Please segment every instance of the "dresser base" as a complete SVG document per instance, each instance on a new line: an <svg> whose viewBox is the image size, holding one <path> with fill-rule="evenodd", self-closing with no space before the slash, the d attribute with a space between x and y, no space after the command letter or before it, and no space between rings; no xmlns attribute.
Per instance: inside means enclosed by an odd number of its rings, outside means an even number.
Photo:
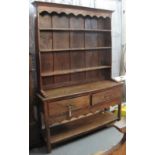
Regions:
<svg viewBox="0 0 155 155"><path fill-rule="evenodd" d="M50 144L56 144L58 143L67 141L72 139L89 133L102 128L112 123L117 120L118 120L118 116L117 118L113 113L109 112L99 112L99 113L88 116L72 121L67 122L65 123L59 124L61 125L56 125L50 128ZM52 151L49 149L48 152ZM50 148L51 146L48 147ZM46 137L45 135L44 137Z"/></svg>

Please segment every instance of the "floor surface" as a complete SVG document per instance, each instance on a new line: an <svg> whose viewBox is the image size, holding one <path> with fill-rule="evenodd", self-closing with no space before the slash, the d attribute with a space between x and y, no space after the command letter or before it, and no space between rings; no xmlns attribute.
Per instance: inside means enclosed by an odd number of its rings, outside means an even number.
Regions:
<svg viewBox="0 0 155 155"><path fill-rule="evenodd" d="M107 128L94 133L89 135L75 140L71 142L66 143L63 145L53 148L51 153L48 154L50 155L91 155L99 151L104 151L109 149L114 145L118 143L121 139L123 135L123 134L119 132L113 127L109 128ZM43 155L47 154L46 152L46 148L44 147L42 148L37 148L30 150L30 155Z"/></svg>

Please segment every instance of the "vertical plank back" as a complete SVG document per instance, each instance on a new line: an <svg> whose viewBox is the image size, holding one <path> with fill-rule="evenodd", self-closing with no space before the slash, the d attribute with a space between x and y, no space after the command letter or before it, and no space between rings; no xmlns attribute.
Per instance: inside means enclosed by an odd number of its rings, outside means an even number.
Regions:
<svg viewBox="0 0 155 155"><path fill-rule="evenodd" d="M71 68L72 69L85 68L85 54L84 50L83 52L77 51L75 51L70 53ZM70 32L70 48L84 48L84 32ZM84 29L84 18L81 16L76 16L78 17L71 15L70 18L70 28L73 29ZM85 72L80 72L82 73L77 73L71 74L71 81L76 81L74 82L78 81L77 82L85 80Z"/></svg>
<svg viewBox="0 0 155 155"><path fill-rule="evenodd" d="M54 71L70 69L70 53L68 52L54 52ZM53 32L53 49L64 49L69 48L69 32L64 32L56 31L58 32ZM59 14L61 15L55 14L53 14L52 17L52 27L55 28L69 28L69 18L64 14ZM60 83L60 85L64 82L69 82L70 78L70 75L63 75L59 76L55 76L54 79L54 83Z"/></svg>
<svg viewBox="0 0 155 155"><path fill-rule="evenodd" d="M111 31L106 32L102 32L102 30L111 30L111 18L107 17L106 18L102 17L92 16L86 15L88 16L69 14L53 12L51 13L44 11L39 15L39 29L45 29L45 31L40 31L39 48L41 50L61 50L63 51L44 52L40 53L40 64L41 74L46 74L55 72L60 71L60 72L79 69L84 69L94 67L108 65L106 66L111 66L111 49L91 50L91 48L106 47L111 47ZM49 89L57 87L68 86L73 84L77 84L94 81L106 79L111 79L111 68L106 68L108 69L103 69L86 71L64 74L59 75L43 76L41 77L42 85L43 90ZM88 50L71 50L76 48L83 49L88 48ZM52 31L49 29L58 29ZM73 31L75 29L80 30L78 31ZM99 32L95 31L99 29Z"/></svg>

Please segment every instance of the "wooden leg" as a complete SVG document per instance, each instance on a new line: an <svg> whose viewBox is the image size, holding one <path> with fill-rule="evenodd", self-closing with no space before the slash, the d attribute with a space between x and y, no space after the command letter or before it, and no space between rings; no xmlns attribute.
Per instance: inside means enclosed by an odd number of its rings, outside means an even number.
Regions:
<svg viewBox="0 0 155 155"><path fill-rule="evenodd" d="M118 107L118 121L121 120L121 104L119 104Z"/></svg>
<svg viewBox="0 0 155 155"><path fill-rule="evenodd" d="M50 153L51 152L51 148L50 137L50 127L48 121L48 117L47 112L48 114L47 105L48 104L44 104L44 119L46 134L46 140L47 152Z"/></svg>
<svg viewBox="0 0 155 155"><path fill-rule="evenodd" d="M39 99L37 97L37 103L39 103L35 106L37 106L37 116L38 120L37 118L38 122L39 133L40 145L42 146L44 143L43 144L44 140L42 132L42 122L41 118L42 110L42 106Z"/></svg>
<svg viewBox="0 0 155 155"><path fill-rule="evenodd" d="M51 152L51 148L50 137L50 128L48 128L47 127L46 132L47 136L46 134L47 139L46 143L47 147L47 153L50 153Z"/></svg>

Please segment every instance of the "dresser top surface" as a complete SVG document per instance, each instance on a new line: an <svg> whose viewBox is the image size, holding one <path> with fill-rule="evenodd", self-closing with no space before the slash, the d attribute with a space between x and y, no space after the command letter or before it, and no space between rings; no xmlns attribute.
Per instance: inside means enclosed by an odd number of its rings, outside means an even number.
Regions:
<svg viewBox="0 0 155 155"><path fill-rule="evenodd" d="M50 90L48 90L44 91L46 97L42 97L40 94L38 95L42 100L46 100L59 98L64 97L77 95L93 92L95 92L101 90L108 89L116 86L120 86L118 85L122 84L111 80L103 80L105 81L100 81L88 83L87 83L73 86L57 88Z"/></svg>

